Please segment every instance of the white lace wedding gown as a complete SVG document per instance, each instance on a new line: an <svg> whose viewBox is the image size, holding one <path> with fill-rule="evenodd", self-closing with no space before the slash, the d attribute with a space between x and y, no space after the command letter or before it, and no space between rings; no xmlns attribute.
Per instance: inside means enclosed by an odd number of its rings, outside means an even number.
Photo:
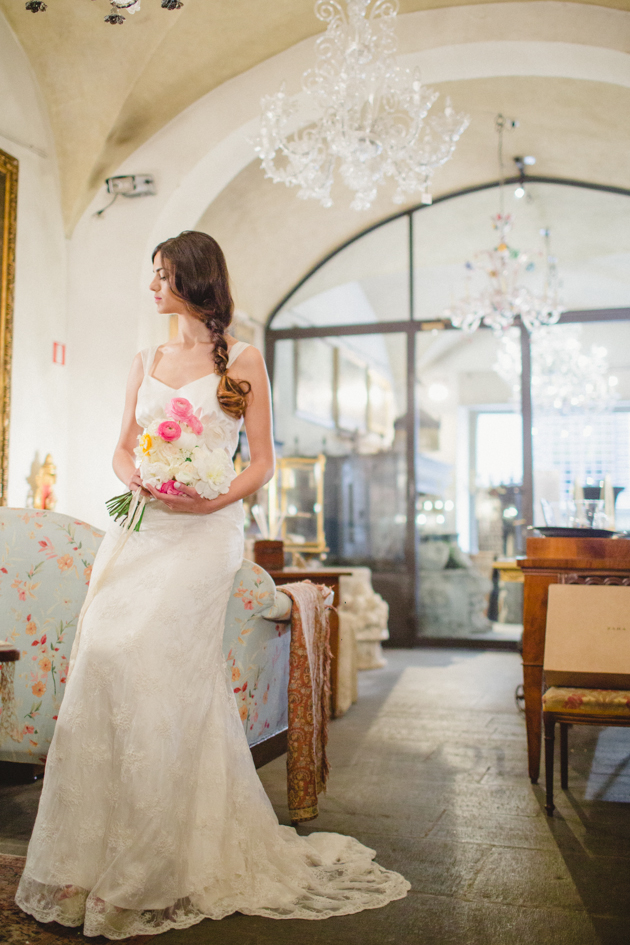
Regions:
<svg viewBox="0 0 630 945"><path fill-rule="evenodd" d="M274 918L320 919L378 907L407 894L407 880L373 863L374 852L348 836L319 832L301 838L293 828L280 826L255 770L225 667L221 644L228 597L243 555L243 513L240 501L208 516L174 513L156 500L148 502L140 532L131 532L117 558L113 556L122 530L112 523L98 552L91 581L98 587L84 615L76 664L67 686L48 758L39 810L15 902L41 922L56 921L69 927L84 924L84 934L114 939L187 927L207 917L217 920L235 911ZM184 396L205 414L217 413L225 431L225 448L234 455L240 423L221 412L216 396L218 376L211 374L174 391L149 374L156 348L142 353L146 372L138 394L137 419L142 428L159 415L173 396ZM231 350L230 364L247 345L238 342Z"/></svg>

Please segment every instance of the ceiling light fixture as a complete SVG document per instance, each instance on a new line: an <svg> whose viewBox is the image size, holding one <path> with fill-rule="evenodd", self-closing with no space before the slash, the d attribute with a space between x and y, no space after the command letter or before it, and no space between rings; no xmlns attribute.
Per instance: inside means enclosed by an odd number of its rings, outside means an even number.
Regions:
<svg viewBox="0 0 630 945"><path fill-rule="evenodd" d="M550 232L548 228L540 231L545 241L545 264L544 285L541 292L534 292L526 283L526 274L535 270L535 253L520 251L507 245L507 234L512 226L512 216L505 213L505 180L503 156L503 135L506 127L516 127L517 123L498 114L495 124L498 140L499 188L499 213L492 218L493 227L498 233L498 244L492 249L475 254L475 262L467 262L466 267L471 275L476 272L482 276L482 286L476 294L469 293L444 312L444 316L450 320L454 327L470 332L475 331L483 324L501 333L518 320L531 332L540 327L556 324L563 310L559 297L559 284L556 260L550 251ZM524 165L536 162L533 157L515 159L521 171L521 188L524 178Z"/></svg>
<svg viewBox="0 0 630 945"><path fill-rule="evenodd" d="M574 413L603 413L611 410L619 397L617 377L609 374L608 351L602 345L592 344L588 350L583 344L583 326L570 324L539 328L532 336L532 378L531 382L532 400L536 412L569 414ZM520 402L521 382L521 355L520 332L515 327L503 333L497 352L497 358L494 369L510 387L515 402ZM562 431L561 436L565 437L569 433Z"/></svg>
<svg viewBox="0 0 630 945"><path fill-rule="evenodd" d="M513 159L520 173L520 180L514 192L514 197L517 199L521 199L526 195L525 186L525 179L526 181L525 170L526 166L533 166L536 162L536 158L532 156L526 156L522 157L518 156Z"/></svg>
<svg viewBox="0 0 630 945"><path fill-rule="evenodd" d="M104 17L104 22L113 25L122 25L125 21L126 17L120 12L123 11L133 15L141 9L141 0L109 0L111 8L111 13ZM33 13L43 12L47 10L47 4L41 0L28 0L25 5L26 10ZM162 0L161 7L168 10L179 10L183 5L183 0Z"/></svg>
<svg viewBox="0 0 630 945"><path fill-rule="evenodd" d="M351 207L358 210L368 209L376 197L378 188L390 178L397 184L393 202L400 203L418 192L422 203L431 204L430 184L434 171L449 160L470 119L455 112L447 97L442 113L427 115L440 94L422 85L419 70L409 71L398 64L394 31L399 0L346 0L345 11L340 0L315 0L315 16L328 27L316 41L316 63L302 76L302 96L288 97L284 85L276 94L262 98L261 130L254 147L267 177L276 182L299 187L298 197L317 200L325 207L332 206L331 190L336 172L354 195Z"/></svg>

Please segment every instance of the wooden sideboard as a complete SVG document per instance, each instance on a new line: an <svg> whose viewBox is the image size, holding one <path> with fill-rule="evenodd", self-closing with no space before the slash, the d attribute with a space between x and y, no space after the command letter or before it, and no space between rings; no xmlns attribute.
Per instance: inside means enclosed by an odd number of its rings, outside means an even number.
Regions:
<svg viewBox="0 0 630 945"><path fill-rule="evenodd" d="M282 571L268 571L277 586L307 580L330 587L334 594L333 607L330 611L330 646L332 658L331 663L331 714L334 718L337 714L338 664L339 640L339 619L337 611L340 602L339 593L340 576L350 575L351 571L344 571L340 569L330 570L321 569L311 571L283 569Z"/></svg>
<svg viewBox="0 0 630 945"><path fill-rule="evenodd" d="M529 771L531 782L536 784L540 771L543 676L543 665L549 585L569 580L573 583L592 584L630 584L630 540L593 538L541 538L527 538L526 557L517 561L524 574L523 643L523 668Z"/></svg>

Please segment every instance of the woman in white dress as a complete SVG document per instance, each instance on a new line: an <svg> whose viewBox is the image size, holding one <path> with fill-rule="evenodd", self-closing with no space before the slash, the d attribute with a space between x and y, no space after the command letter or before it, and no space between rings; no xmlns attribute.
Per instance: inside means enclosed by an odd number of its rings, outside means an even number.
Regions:
<svg viewBox="0 0 630 945"><path fill-rule="evenodd" d="M378 907L407 894L407 880L375 864L373 852L352 838L317 831L305 838L279 823L257 775L225 668L222 640L228 597L243 555L243 500L271 478L274 466L269 387L263 359L257 350L226 335L234 311L224 257L217 243L205 233L186 232L156 248L151 286L159 313L177 313L180 328L174 341L136 355L129 378L121 436L113 458L116 474L132 490L142 489L148 501L140 530L126 533L111 523L98 552L80 624L80 640L50 749L39 810L15 902L39 921L84 927L84 934L117 939L187 927L206 918L219 919L235 911L273 918L321 919ZM250 467L233 480L228 493L208 501L184 485L180 495L164 495L141 483L133 452L139 434L179 394L220 425L226 450L233 456L243 416L251 454Z"/></svg>

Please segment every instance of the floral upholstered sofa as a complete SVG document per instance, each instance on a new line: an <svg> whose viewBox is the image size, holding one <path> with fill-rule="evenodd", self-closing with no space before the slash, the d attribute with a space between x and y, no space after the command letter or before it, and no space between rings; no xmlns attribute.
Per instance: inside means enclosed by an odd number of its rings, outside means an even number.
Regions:
<svg viewBox="0 0 630 945"><path fill-rule="evenodd" d="M259 566L245 558L235 579L227 609L223 648L240 714L250 746L254 745L287 729L290 638L291 598L275 587L273 579Z"/></svg>
<svg viewBox="0 0 630 945"><path fill-rule="evenodd" d="M20 660L14 664L14 706L0 706L0 761L40 764L45 761L65 686L67 665L76 629L77 618L86 594L94 558L104 533L83 522L55 512L26 509L0 508L0 640L8 641L20 650ZM245 559L235 579L228 607L223 651L250 746L286 729L288 711L287 696L289 661L291 599L276 589L271 577L261 568Z"/></svg>

